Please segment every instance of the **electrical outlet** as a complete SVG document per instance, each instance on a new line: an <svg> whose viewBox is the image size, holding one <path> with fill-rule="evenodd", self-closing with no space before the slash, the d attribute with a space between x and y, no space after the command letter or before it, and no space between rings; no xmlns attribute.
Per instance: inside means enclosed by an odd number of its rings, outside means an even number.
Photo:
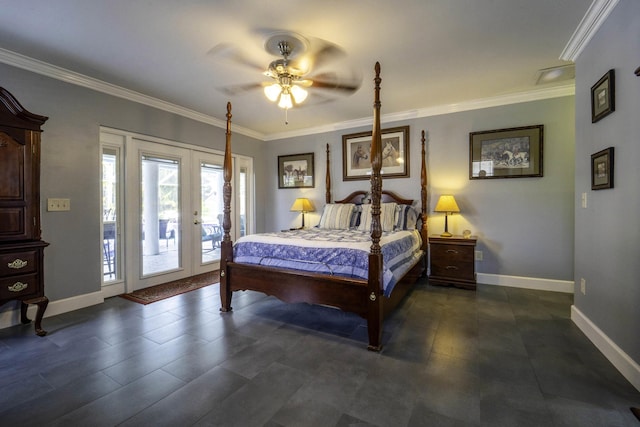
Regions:
<svg viewBox="0 0 640 427"><path fill-rule="evenodd" d="M587 194L588 193L584 192L581 195L581 204L582 208L587 208Z"/></svg>
<svg viewBox="0 0 640 427"><path fill-rule="evenodd" d="M581 278L580 283L580 289L582 294L585 295L586 295L586 280L583 278Z"/></svg>
<svg viewBox="0 0 640 427"><path fill-rule="evenodd" d="M70 211L70 199L66 198L47 198L47 211Z"/></svg>
<svg viewBox="0 0 640 427"><path fill-rule="evenodd" d="M483 252L480 250L476 250L475 253L475 260L478 261L482 261L483 259Z"/></svg>

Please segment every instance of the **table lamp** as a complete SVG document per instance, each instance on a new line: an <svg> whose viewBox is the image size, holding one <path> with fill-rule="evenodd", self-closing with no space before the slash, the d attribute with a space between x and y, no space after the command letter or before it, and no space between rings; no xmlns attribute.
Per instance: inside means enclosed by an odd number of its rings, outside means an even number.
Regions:
<svg viewBox="0 0 640 427"><path fill-rule="evenodd" d="M435 207L434 212L445 212L445 222L444 231L441 235L441 237L452 237L452 234L448 232L448 216L455 212L456 213L461 212L457 204L453 195L441 195Z"/></svg>
<svg viewBox="0 0 640 427"><path fill-rule="evenodd" d="M302 224L301 229L304 229L305 223L304 217L305 213L315 211L313 204L309 199L305 198L297 198L294 202L289 211L296 212L302 212Z"/></svg>

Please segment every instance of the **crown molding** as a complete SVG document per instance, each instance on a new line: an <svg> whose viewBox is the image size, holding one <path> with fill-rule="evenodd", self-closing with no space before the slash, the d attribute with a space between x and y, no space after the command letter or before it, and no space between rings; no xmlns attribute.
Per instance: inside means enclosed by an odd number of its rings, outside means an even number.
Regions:
<svg viewBox="0 0 640 427"><path fill-rule="evenodd" d="M549 88L510 94L489 98L473 100L451 104L382 115L381 122L387 123L466 111L482 109L514 104L575 95L575 85L573 83ZM267 135L265 141L276 140L329 132L373 125L372 117L346 121L318 127L302 129L294 131Z"/></svg>
<svg viewBox="0 0 640 427"><path fill-rule="evenodd" d="M76 85L145 105L218 127L226 130L226 121L171 103L134 91L74 72L15 52L0 48L0 62L58 80ZM234 125L233 131L260 140L264 140L264 135L253 130Z"/></svg>
<svg viewBox="0 0 640 427"><path fill-rule="evenodd" d="M52 78L162 110L221 128L226 130L226 122L211 116L127 89L25 56L5 49L0 48L0 62ZM419 118L526 102L558 97L575 95L574 83L568 85L511 94L495 97L401 112L381 116L381 122L386 123ZM233 132L264 141L268 141L323 133L372 125L372 117L366 117L327 125L268 135L240 126L234 125Z"/></svg>
<svg viewBox="0 0 640 427"><path fill-rule="evenodd" d="M559 59L575 62L588 43L615 7L619 0L594 0L568 42L561 54Z"/></svg>

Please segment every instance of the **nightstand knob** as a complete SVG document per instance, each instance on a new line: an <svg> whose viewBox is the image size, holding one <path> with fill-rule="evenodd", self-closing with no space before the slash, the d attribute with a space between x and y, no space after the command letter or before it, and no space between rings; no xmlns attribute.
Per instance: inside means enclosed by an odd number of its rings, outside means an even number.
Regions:
<svg viewBox="0 0 640 427"><path fill-rule="evenodd" d="M457 254L458 252L457 250L451 249L447 249L446 252L449 253L453 253Z"/></svg>
<svg viewBox="0 0 640 427"><path fill-rule="evenodd" d="M458 270L458 267L456 266L449 265L445 267L447 268L445 269L450 270Z"/></svg>

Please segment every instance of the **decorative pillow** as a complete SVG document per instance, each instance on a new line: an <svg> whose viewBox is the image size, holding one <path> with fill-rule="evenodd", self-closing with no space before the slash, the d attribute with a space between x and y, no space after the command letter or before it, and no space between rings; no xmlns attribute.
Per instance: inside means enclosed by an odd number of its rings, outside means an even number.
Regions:
<svg viewBox="0 0 640 427"><path fill-rule="evenodd" d="M397 203L382 203L381 208L380 219L382 231L394 231L396 209ZM370 231L372 222L371 205L367 204L362 206L362 212L359 225L357 229L361 231Z"/></svg>
<svg viewBox="0 0 640 427"><path fill-rule="evenodd" d="M418 215L418 211L411 205L398 205L396 213L397 218L395 226L396 230L411 230L415 229L417 225Z"/></svg>
<svg viewBox="0 0 640 427"><path fill-rule="evenodd" d="M362 209L361 205L355 205L351 217L349 227L349 229L356 229L360 222L361 212L362 214Z"/></svg>
<svg viewBox="0 0 640 427"><path fill-rule="evenodd" d="M326 204L323 210L318 227L326 229L349 229L351 219L355 204Z"/></svg>

